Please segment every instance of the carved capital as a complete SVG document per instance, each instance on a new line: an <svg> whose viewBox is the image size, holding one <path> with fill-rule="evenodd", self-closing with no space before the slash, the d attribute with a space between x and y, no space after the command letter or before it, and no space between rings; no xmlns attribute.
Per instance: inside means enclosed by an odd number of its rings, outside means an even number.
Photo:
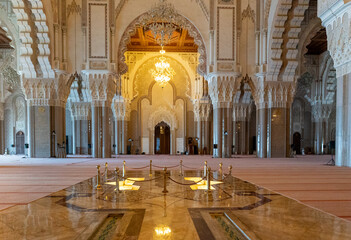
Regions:
<svg viewBox="0 0 351 240"><path fill-rule="evenodd" d="M116 74L108 71L100 70L102 71L96 70L84 70L82 72L83 78L86 83L89 87L91 100L94 106L111 106L111 102L116 92L116 87L118 78Z"/></svg>
<svg viewBox="0 0 351 240"><path fill-rule="evenodd" d="M239 76L240 75L234 72L228 72L226 73L212 73L208 75L209 94L211 98L212 102L214 108L228 108L232 107L233 97L234 94L237 90L239 86L240 82L238 79Z"/></svg>
<svg viewBox="0 0 351 240"><path fill-rule="evenodd" d="M209 98L205 97L201 99L195 101L194 106L195 121L208 121L211 109L211 102Z"/></svg>
<svg viewBox="0 0 351 240"><path fill-rule="evenodd" d="M120 120L129 121L130 119L131 106L130 100L124 98L119 96L120 97L116 97L113 99L113 103L112 108L114 116L116 120Z"/></svg>
<svg viewBox="0 0 351 240"><path fill-rule="evenodd" d="M334 66L338 77L351 73L351 5L344 5L343 1L328 0L324 0L319 4L318 15L322 19L322 23L326 28L327 35L328 39L328 49L332 57L334 62Z"/></svg>
<svg viewBox="0 0 351 240"><path fill-rule="evenodd" d="M70 108L72 116L72 120L90 120L91 118L91 104L88 102L70 102Z"/></svg>

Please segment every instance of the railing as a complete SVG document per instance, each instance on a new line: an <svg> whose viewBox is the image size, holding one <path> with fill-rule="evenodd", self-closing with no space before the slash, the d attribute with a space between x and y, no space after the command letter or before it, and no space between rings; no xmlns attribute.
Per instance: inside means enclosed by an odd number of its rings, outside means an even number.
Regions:
<svg viewBox="0 0 351 240"><path fill-rule="evenodd" d="M223 174L223 164L221 163L219 164L219 168L217 172L217 179L212 176L211 168L207 166L207 161L205 161L204 166L203 176L200 180L190 183L183 183L176 180L167 175L167 169L171 168L175 168L179 167L180 171L179 172L180 176L183 176L183 167L190 169L197 169L195 168L188 167L184 165L181 159L179 164L172 166L159 166L152 164L152 160L150 160L150 163L146 166L134 168L126 166L126 161L123 161L122 176L120 176L120 172L118 167L115 168L114 173L114 177L108 179L108 164L106 161L105 166L104 172L102 175L100 169L100 165L97 165L97 178L95 187L98 191L102 189L102 177L105 184L109 181L115 180L116 184L116 189L114 190L118 193L120 192L119 185L120 180L125 181L127 180L137 182L148 182L155 181L163 177L164 181L163 182L164 187L162 192L166 194L168 191L166 185L168 178L172 182L176 184L184 186L188 186L195 185L203 181L206 181L206 191L209 192L211 191L211 180L219 181L223 181L227 177L231 176L232 172L232 164L228 168L228 174ZM144 180L138 180L131 178L126 177L126 169L136 170L140 170L149 168L149 176L152 176L152 167L163 169L163 175L157 177Z"/></svg>

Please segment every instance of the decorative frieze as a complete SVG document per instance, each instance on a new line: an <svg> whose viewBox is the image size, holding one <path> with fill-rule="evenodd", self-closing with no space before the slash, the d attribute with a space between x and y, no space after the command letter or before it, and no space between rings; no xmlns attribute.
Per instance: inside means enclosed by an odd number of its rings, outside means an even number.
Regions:
<svg viewBox="0 0 351 240"><path fill-rule="evenodd" d="M34 79L26 78L22 79L22 86L29 106L56 106L65 107L70 91L70 87L74 79L73 75L68 74L63 72L57 74L57 77L52 79L50 78L32 78Z"/></svg>
<svg viewBox="0 0 351 240"><path fill-rule="evenodd" d="M111 107L111 102L116 92L116 88L118 77L116 74L107 71L89 70L83 70L82 73L83 79L86 83L90 91L91 101L94 106L105 106Z"/></svg>
<svg viewBox="0 0 351 240"><path fill-rule="evenodd" d="M211 109L211 102L209 98L205 97L201 99L195 101L194 106L195 121L208 121Z"/></svg>
<svg viewBox="0 0 351 240"><path fill-rule="evenodd" d="M252 85L252 90L253 98L254 98L257 109L268 108L286 108L290 107L293 101L295 94L295 83L291 82L271 81L263 81L261 80Z"/></svg>
<svg viewBox="0 0 351 240"><path fill-rule="evenodd" d="M213 73L209 74L208 78L209 92L212 102L214 108L229 108L232 106L233 102L233 96L234 94L237 90L240 83L240 81L238 81L238 74L233 72L230 72L226 73Z"/></svg>
<svg viewBox="0 0 351 240"><path fill-rule="evenodd" d="M112 108L114 116L116 120L121 120L128 121L130 120L131 104L129 100L124 98L120 96L118 96L113 99L113 101Z"/></svg>
<svg viewBox="0 0 351 240"><path fill-rule="evenodd" d="M72 120L91 120L91 104L88 102L70 102L69 105L70 111L71 109Z"/></svg>

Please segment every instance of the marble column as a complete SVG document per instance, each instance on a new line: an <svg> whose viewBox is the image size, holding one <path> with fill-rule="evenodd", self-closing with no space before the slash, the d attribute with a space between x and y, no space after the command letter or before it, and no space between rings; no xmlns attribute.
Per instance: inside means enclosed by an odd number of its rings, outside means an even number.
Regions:
<svg viewBox="0 0 351 240"><path fill-rule="evenodd" d="M54 149L51 150L54 155L59 158L59 148L60 146L61 148L66 147L66 116L65 118L66 111L65 106L51 106L50 109L50 131L51 133L55 132L55 137L52 137L52 145L51 145ZM66 155L62 153L60 157L64 157Z"/></svg>
<svg viewBox="0 0 351 240"><path fill-rule="evenodd" d="M351 105L351 72L342 76L337 77L337 86L336 119L336 151L335 158L337 166L351 166Z"/></svg>
<svg viewBox="0 0 351 240"><path fill-rule="evenodd" d="M207 121L202 122L204 123L204 127L203 142L203 150L202 148L203 154L210 154L210 123L211 122Z"/></svg>
<svg viewBox="0 0 351 240"><path fill-rule="evenodd" d="M110 134L109 129L110 131L109 120L110 108L105 106L105 105L100 106L98 105L93 105L92 108L92 144L93 150L92 154L94 158L110 158L111 156L111 142Z"/></svg>
<svg viewBox="0 0 351 240"><path fill-rule="evenodd" d="M319 119L318 120L313 122L314 136L314 153L317 154L323 154L323 121Z"/></svg>
<svg viewBox="0 0 351 240"><path fill-rule="evenodd" d="M270 116L271 116L270 127L270 141L271 139L270 147L271 145L270 153L271 157L290 157L291 146L290 145L290 108L272 108Z"/></svg>
<svg viewBox="0 0 351 240"><path fill-rule="evenodd" d="M223 116L224 122L223 120L224 127L223 131L224 137L224 155L226 158L230 158L232 155L233 136L232 121L233 112L233 108L229 107L230 108L224 108L223 111Z"/></svg>
<svg viewBox="0 0 351 240"><path fill-rule="evenodd" d="M222 121L222 108L214 108L213 111L213 145L214 143L213 152L213 157L218 158L222 158L222 128L223 130ZM216 146L217 148L214 147Z"/></svg>
<svg viewBox="0 0 351 240"><path fill-rule="evenodd" d="M99 123L98 118L99 120L99 114L98 107L93 105L92 108L92 127L91 125L92 131L92 157L96 158L101 157L101 154L99 152L99 142L100 137L99 130Z"/></svg>
<svg viewBox="0 0 351 240"><path fill-rule="evenodd" d="M5 146L5 140L4 123L4 103L0 102L0 154L4 154Z"/></svg>
<svg viewBox="0 0 351 240"><path fill-rule="evenodd" d="M75 155L77 154L77 148L79 140L77 134L78 136L77 131L79 131L79 129L77 123L77 119L76 121L74 117L72 117L72 147L73 149L72 154Z"/></svg>
<svg viewBox="0 0 351 240"><path fill-rule="evenodd" d="M120 128L118 118L117 120L115 116L114 125L114 138L115 150L115 154L118 155L120 154L119 147L119 143L120 141L119 136Z"/></svg>
<svg viewBox="0 0 351 240"><path fill-rule="evenodd" d="M4 120L0 120L0 154L4 154L5 139L4 126Z"/></svg>
<svg viewBox="0 0 351 240"><path fill-rule="evenodd" d="M257 123L257 148L257 157L262 158L266 158L267 156L267 118L268 112L266 108L260 108L262 109L257 109L257 115L256 113Z"/></svg>

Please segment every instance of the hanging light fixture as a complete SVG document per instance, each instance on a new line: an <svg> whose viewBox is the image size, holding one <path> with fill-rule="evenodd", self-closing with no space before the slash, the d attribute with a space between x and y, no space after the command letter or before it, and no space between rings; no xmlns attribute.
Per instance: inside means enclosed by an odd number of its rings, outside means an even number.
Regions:
<svg viewBox="0 0 351 240"><path fill-rule="evenodd" d="M165 57L163 56L165 53L165 51L163 49L160 51L161 57L159 57L159 62L156 62L155 65L155 69L150 69L150 72L157 83L162 87L163 87L174 77L175 73L175 72L168 62L167 62Z"/></svg>
<svg viewBox="0 0 351 240"><path fill-rule="evenodd" d="M160 0L160 2L155 5L150 9L142 19L141 24L145 30L150 30L155 40L160 46L164 46L170 43L173 32L180 28L183 28L184 24L184 21L179 15L172 4L165 1L167 0Z"/></svg>

